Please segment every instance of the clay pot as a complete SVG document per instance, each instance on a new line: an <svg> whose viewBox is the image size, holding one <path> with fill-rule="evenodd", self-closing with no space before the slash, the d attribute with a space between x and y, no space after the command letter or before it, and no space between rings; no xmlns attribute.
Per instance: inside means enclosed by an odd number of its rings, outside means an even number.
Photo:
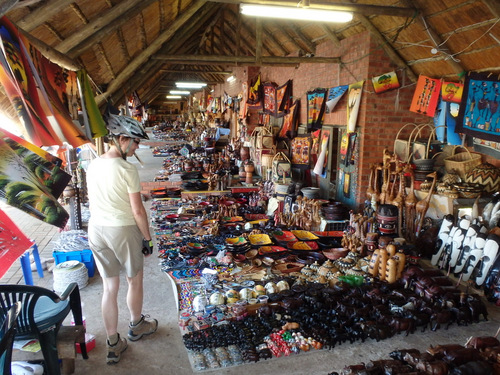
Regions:
<svg viewBox="0 0 500 375"><path fill-rule="evenodd" d="M249 163L245 164L245 168L244 166L246 172L249 173L253 173L255 169L255 167L253 163Z"/></svg>

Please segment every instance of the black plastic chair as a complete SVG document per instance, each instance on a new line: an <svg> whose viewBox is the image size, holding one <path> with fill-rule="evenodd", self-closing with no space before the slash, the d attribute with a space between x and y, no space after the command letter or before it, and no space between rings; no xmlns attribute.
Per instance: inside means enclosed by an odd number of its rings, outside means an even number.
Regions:
<svg viewBox="0 0 500 375"><path fill-rule="evenodd" d="M2 374L7 375L11 375L11 365L13 342L17 320L18 315L21 309L21 303L19 302L13 305L2 318L3 318L0 328L0 369L2 370Z"/></svg>
<svg viewBox="0 0 500 375"><path fill-rule="evenodd" d="M17 325L15 339L38 339L40 344L44 359L46 372L52 375L57 375L61 374L57 348L57 334L63 321L71 310L75 321L75 325L83 326L81 304L78 283L70 283L61 296L45 288L27 285L0 285L0 313L5 314L16 302L21 302L21 311L17 318ZM80 343L83 359L88 359L84 337Z"/></svg>

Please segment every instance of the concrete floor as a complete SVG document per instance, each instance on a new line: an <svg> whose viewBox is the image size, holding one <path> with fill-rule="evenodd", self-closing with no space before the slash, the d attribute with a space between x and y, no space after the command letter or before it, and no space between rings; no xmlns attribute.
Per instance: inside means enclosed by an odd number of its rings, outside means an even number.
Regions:
<svg viewBox="0 0 500 375"><path fill-rule="evenodd" d="M137 342L129 342L129 346L118 365L110 366L105 365L105 331L101 320L100 303L102 291L101 280L98 272L81 291L81 295L88 332L96 336L96 348L91 351L88 360L77 357L75 374L95 374L102 375L115 374L132 375L144 373L185 375L193 372L181 335L177 322L177 313L173 291L167 275L161 271L158 259L152 256L145 260L145 280L144 313L159 320L158 332ZM431 345L454 343L463 344L471 336L490 336L495 334L500 325L500 309L489 303L490 320L463 327L452 325L448 331L443 329L433 332L417 333L409 336L399 335L387 340L379 342L368 340L364 343L344 344L332 350L313 351L285 358L279 358L235 367L204 372L220 374L248 375L305 374L327 374L333 371L339 371L345 366L389 357L390 352L397 349L415 348L423 351ZM51 258L52 248L51 243L59 234L57 228L44 224L16 209L2 206L29 237L37 240L42 257ZM146 165L144 169L139 168L142 181L151 181L161 167L162 158L153 158L148 148L141 148L137 152ZM119 331L125 336L127 332L128 316L126 305L126 282L123 276L119 299L120 315ZM4 283L25 283L17 261L0 281ZM45 272L45 277L40 280L34 271L35 284L52 289L52 274ZM17 351L14 355L14 360L22 354ZM32 357L40 357L40 353Z"/></svg>

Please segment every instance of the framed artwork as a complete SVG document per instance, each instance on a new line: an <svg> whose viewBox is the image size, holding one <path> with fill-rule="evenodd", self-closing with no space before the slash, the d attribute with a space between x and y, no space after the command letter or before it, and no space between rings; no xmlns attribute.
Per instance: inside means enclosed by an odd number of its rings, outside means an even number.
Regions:
<svg viewBox="0 0 500 375"><path fill-rule="evenodd" d="M316 130L321 128L323 121L326 105L327 89L317 89L313 91L307 92L307 125L308 131Z"/></svg>
<svg viewBox="0 0 500 375"><path fill-rule="evenodd" d="M276 89L276 84L272 82L265 82L263 85L264 104L263 109L264 113L275 116L277 112Z"/></svg>
<svg viewBox="0 0 500 375"><path fill-rule="evenodd" d="M293 139L291 143L291 151L292 159L291 161L294 166L309 168L310 156L311 138L308 136L298 136Z"/></svg>
<svg viewBox="0 0 500 375"><path fill-rule="evenodd" d="M499 110L500 96L500 81L497 74L479 73L470 72L465 76L463 101L461 103L458 115L456 127L456 131L478 138L495 142L500 142L500 114Z"/></svg>

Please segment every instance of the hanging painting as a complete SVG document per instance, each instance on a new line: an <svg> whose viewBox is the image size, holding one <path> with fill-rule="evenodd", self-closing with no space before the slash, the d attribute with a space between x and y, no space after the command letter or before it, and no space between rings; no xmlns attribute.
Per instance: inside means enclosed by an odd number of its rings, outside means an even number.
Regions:
<svg viewBox="0 0 500 375"><path fill-rule="evenodd" d="M248 91L248 95L247 102L248 106L257 109L263 108L262 107L263 96L261 80L260 73L253 83L250 84Z"/></svg>
<svg viewBox="0 0 500 375"><path fill-rule="evenodd" d="M4 211L0 209L0 278L4 276L11 266L24 252L30 248L33 244Z"/></svg>
<svg viewBox="0 0 500 375"><path fill-rule="evenodd" d="M344 94L347 90L349 86L347 85L341 85L343 86L339 86L331 88L328 91L326 105L326 113L332 113L335 107Z"/></svg>
<svg viewBox="0 0 500 375"><path fill-rule="evenodd" d="M349 85L348 97L347 116L347 132L354 132L356 126L359 109L361 101L361 97L363 88L364 80L353 84Z"/></svg>
<svg viewBox="0 0 500 375"><path fill-rule="evenodd" d="M343 191L344 197L346 198L350 198L350 193L351 177L351 173L348 173L344 172Z"/></svg>
<svg viewBox="0 0 500 375"><path fill-rule="evenodd" d="M98 106L95 100L95 96L92 90L89 78L85 70L79 70L77 73L82 109L83 120L87 133L87 137L95 139L109 134L107 128Z"/></svg>
<svg viewBox="0 0 500 375"><path fill-rule="evenodd" d="M242 119L246 118L248 111L248 102L247 104L248 98L248 84L246 81L242 83L242 90L240 94L239 95L241 103L240 105L239 118Z"/></svg>
<svg viewBox="0 0 500 375"><path fill-rule="evenodd" d="M313 130L321 129L323 121L325 111L326 107L326 103L327 89L318 88L317 90L307 92L307 127L309 132Z"/></svg>
<svg viewBox="0 0 500 375"><path fill-rule="evenodd" d="M430 117L434 117L436 109L440 95L441 85L441 79L435 79L421 75L418 80L410 108L410 111L422 114Z"/></svg>
<svg viewBox="0 0 500 375"><path fill-rule="evenodd" d="M309 136L298 136L293 139L291 143L291 151L292 159L291 161L294 167L307 168L309 167L309 163L311 140Z"/></svg>
<svg viewBox="0 0 500 375"><path fill-rule="evenodd" d="M0 198L5 200L7 204L20 209L37 218L49 224L62 228L66 225L69 215L50 192L48 188L42 183L30 169L22 158L2 139L0 139L0 180L2 180L0 187Z"/></svg>
<svg viewBox="0 0 500 375"><path fill-rule="evenodd" d="M500 142L500 114L499 110L500 96L500 82L497 75L482 73L469 72L465 78L463 99L461 103L457 123L456 131L482 139L489 140L495 142Z"/></svg>
<svg viewBox="0 0 500 375"><path fill-rule="evenodd" d="M385 92L394 89L399 88L400 86L396 72L392 71L376 77L372 77L372 82L374 89L377 94Z"/></svg>
<svg viewBox="0 0 500 375"><path fill-rule="evenodd" d="M289 112L283 117L283 123L277 137L279 139L284 139L286 138L291 139L294 137L297 130L299 115L300 104L300 100L298 98L290 108Z"/></svg>
<svg viewBox="0 0 500 375"><path fill-rule="evenodd" d="M276 89L277 109L276 117L281 117L288 113L290 107L292 103L292 87L293 81L289 79L284 85L280 86Z"/></svg>
<svg viewBox="0 0 500 375"><path fill-rule="evenodd" d="M443 101L447 102L460 103L462 98L464 85L462 83L452 82L442 82L441 91L441 96Z"/></svg>
<svg viewBox="0 0 500 375"><path fill-rule="evenodd" d="M263 84L264 104L263 109L264 113L274 116L276 115L277 109L276 111L277 106L276 101L276 84L272 82L266 82Z"/></svg>
<svg viewBox="0 0 500 375"><path fill-rule="evenodd" d="M314 131L310 133L311 138L310 159L310 163L311 165L315 165L319 155L320 151L320 142L321 128L320 130Z"/></svg>
<svg viewBox="0 0 500 375"><path fill-rule="evenodd" d="M36 153L13 140L8 133L2 129L0 129L0 137L17 154L36 177L42 185L46 187L50 194L57 198L61 195L63 191L70 181L72 176L65 172L61 167L41 157Z"/></svg>

